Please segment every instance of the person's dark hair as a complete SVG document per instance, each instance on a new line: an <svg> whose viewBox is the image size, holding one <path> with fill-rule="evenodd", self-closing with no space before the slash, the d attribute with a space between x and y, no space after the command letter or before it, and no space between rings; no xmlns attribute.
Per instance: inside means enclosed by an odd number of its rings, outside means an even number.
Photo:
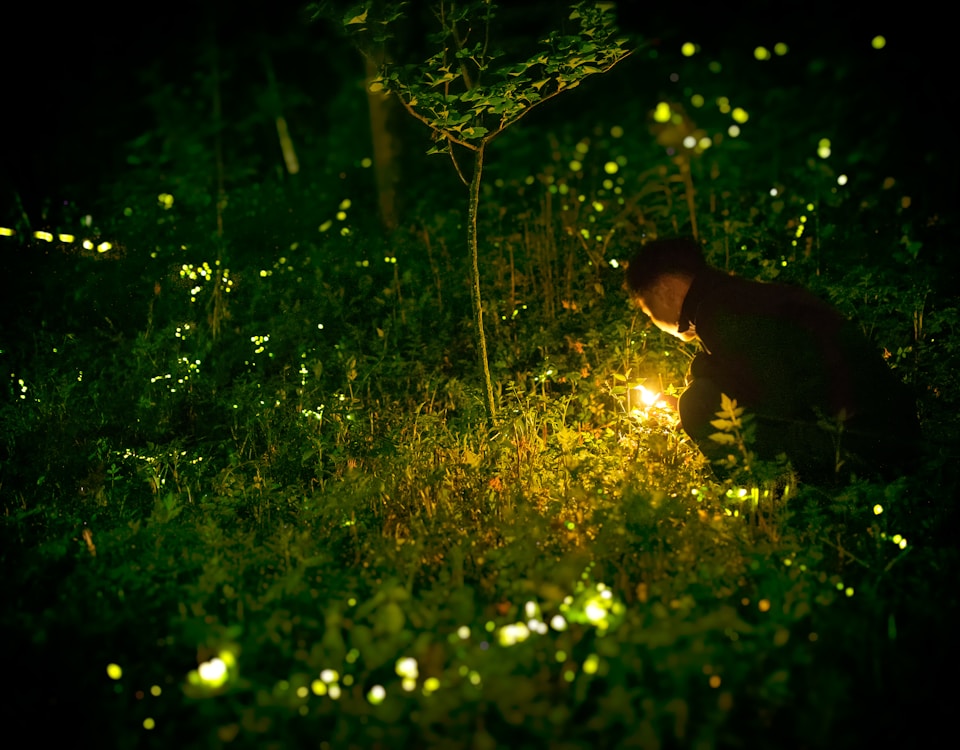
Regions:
<svg viewBox="0 0 960 750"><path fill-rule="evenodd" d="M626 272L626 279L630 290L635 294L642 294L650 290L661 276L671 274L694 276L707 265L700 246L695 240L685 238L671 238L654 240L642 246L629 262Z"/></svg>

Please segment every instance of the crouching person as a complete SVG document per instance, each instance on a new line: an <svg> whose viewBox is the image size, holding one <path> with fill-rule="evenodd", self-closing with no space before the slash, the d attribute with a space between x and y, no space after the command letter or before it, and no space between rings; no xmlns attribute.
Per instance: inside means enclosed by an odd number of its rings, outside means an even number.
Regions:
<svg viewBox="0 0 960 750"><path fill-rule="evenodd" d="M772 462L785 455L802 482L833 483L854 476L894 478L912 470L917 462L920 430L913 399L868 340L836 310L801 288L737 278L706 265L699 244L686 238L647 242L629 263L626 280L633 300L658 328L685 341L697 341L701 349L691 363L686 390L679 396L678 409L683 429L715 467L731 453L730 444L710 437L724 430L717 427L718 413L733 400L743 412L751 449L760 460ZM736 433L725 420L719 426Z"/></svg>

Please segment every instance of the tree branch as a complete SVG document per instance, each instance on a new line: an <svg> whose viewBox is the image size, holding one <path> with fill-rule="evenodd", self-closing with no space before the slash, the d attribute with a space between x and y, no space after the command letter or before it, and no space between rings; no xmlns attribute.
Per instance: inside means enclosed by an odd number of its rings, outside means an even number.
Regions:
<svg viewBox="0 0 960 750"><path fill-rule="evenodd" d="M537 101L511 119L505 121L500 124L496 130L484 138L484 143L488 142L512 125L527 115L534 109L545 103L560 94L570 90L570 87L560 88ZM617 64L631 55L632 51L628 50L619 58L611 63L600 71L601 74L606 73L610 70Z"/></svg>
<svg viewBox="0 0 960 750"><path fill-rule="evenodd" d="M465 177L456 159L453 149L453 142L448 139L448 152L454 167L459 177L464 185L470 187L470 182Z"/></svg>
<svg viewBox="0 0 960 750"><path fill-rule="evenodd" d="M398 94L398 98L405 110L412 116L427 126L433 132L441 135L450 142L456 144L473 151L479 150L478 146L458 138L452 135L447 131L436 127L423 115L416 111L403 97Z"/></svg>

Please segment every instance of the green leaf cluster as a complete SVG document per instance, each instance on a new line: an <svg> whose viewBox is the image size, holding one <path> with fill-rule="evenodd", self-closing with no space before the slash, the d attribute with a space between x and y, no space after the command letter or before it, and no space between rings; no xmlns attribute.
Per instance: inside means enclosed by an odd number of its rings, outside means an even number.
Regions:
<svg viewBox="0 0 960 750"><path fill-rule="evenodd" d="M576 87L589 76L605 72L632 52L627 39L617 35L613 15L607 6L582 1L573 6L569 18L576 26L576 33L552 32L540 42L541 48L522 61L512 63L493 47L490 28L495 19L496 5L479 0L464 3L436 3L434 13L441 30L430 38L438 50L421 64L387 65L379 77L370 84L371 91L383 91L397 96L408 111L434 131L437 142L433 151L445 151L453 143L472 148L495 137L534 108L562 92ZM386 25L400 18L398 14L382 22Z"/></svg>

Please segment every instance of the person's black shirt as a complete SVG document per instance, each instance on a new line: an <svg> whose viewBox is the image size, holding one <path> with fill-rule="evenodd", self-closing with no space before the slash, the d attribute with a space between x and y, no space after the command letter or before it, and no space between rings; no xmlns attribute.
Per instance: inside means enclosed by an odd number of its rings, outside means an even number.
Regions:
<svg viewBox="0 0 960 750"><path fill-rule="evenodd" d="M802 479L809 481L832 481L847 474L896 476L911 468L916 459L919 427L913 400L873 346L854 325L834 309L803 289L742 279L707 267L696 275L682 305L679 333L693 329L703 348L691 363L688 389L680 396L679 409L684 429L710 459L719 459L730 450L710 439L723 392L755 418L754 449L760 459L773 460L785 453Z"/></svg>

